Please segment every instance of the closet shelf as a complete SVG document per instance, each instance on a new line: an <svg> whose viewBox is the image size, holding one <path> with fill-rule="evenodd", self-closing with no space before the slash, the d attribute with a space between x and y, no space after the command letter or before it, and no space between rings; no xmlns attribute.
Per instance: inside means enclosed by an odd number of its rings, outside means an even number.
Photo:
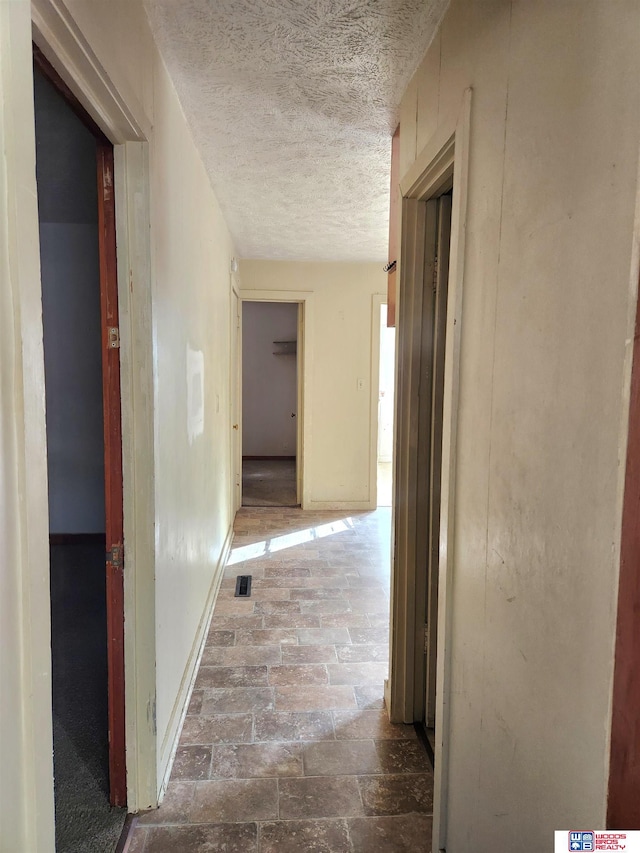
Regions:
<svg viewBox="0 0 640 853"><path fill-rule="evenodd" d="M296 355L297 351L297 340L291 341L274 341L273 343L276 348L273 352L274 355Z"/></svg>

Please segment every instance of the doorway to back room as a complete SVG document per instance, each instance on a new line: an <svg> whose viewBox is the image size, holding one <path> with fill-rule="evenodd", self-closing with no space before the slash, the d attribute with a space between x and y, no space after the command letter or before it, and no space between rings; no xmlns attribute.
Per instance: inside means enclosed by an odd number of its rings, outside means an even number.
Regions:
<svg viewBox="0 0 640 853"><path fill-rule="evenodd" d="M299 305L295 303L242 301L242 506L297 506L300 502L298 491L298 401L299 397L298 354Z"/></svg>
<svg viewBox="0 0 640 853"><path fill-rule="evenodd" d="M34 49L34 91L37 181L42 293L49 503L51 634L56 840L57 853L86 850L96 853L111 853L119 841L126 815L126 797L124 738L123 614L121 592L122 564L122 514L119 364L117 344L117 309L113 185L113 148L75 103L40 53ZM114 336L102 335L108 325Z"/></svg>

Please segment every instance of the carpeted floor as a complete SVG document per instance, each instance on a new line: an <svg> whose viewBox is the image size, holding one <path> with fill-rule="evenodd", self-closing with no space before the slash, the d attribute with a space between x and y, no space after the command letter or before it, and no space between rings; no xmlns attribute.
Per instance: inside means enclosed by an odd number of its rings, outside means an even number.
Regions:
<svg viewBox="0 0 640 853"><path fill-rule="evenodd" d="M108 740L105 575L104 564L105 544L99 542L51 546L52 661L53 675L55 807L56 811L56 853L114 853L126 816L126 809L112 809L108 801Z"/></svg>
<svg viewBox="0 0 640 853"><path fill-rule="evenodd" d="M298 505L296 491L296 459L271 459L259 460L243 459L242 505L246 507L275 507L279 506L292 507Z"/></svg>

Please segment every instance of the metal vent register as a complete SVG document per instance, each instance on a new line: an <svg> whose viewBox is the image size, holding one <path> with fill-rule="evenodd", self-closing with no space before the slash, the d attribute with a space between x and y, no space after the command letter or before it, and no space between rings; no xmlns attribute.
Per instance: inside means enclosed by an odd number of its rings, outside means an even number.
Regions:
<svg viewBox="0 0 640 853"><path fill-rule="evenodd" d="M251 587L252 575L239 575L237 577L235 591L235 597L250 597L251 593Z"/></svg>

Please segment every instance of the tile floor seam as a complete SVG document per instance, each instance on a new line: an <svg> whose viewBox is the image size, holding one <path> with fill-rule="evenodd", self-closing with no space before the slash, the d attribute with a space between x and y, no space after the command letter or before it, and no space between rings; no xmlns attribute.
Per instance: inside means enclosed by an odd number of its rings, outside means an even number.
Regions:
<svg viewBox="0 0 640 853"><path fill-rule="evenodd" d="M360 776L356 776L356 783L362 807L362 811L363 815L367 815L366 814L364 799L362 793L362 789L360 783Z"/></svg>
<svg viewBox="0 0 640 853"><path fill-rule="evenodd" d="M142 833L144 833L142 848L141 847L140 853L145 853L145 849L147 845L148 839L148 833L145 828L140 829L142 830L138 830Z"/></svg>

